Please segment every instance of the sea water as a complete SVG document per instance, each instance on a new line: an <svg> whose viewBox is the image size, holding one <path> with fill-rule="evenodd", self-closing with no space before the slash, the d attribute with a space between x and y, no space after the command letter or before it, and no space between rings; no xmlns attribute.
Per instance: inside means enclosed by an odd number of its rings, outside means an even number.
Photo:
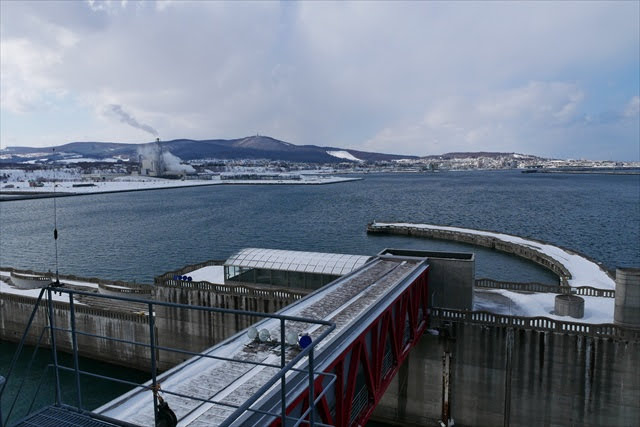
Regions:
<svg viewBox="0 0 640 427"><path fill-rule="evenodd" d="M532 263L487 249L456 243L399 236L367 235L365 226L372 221L418 222L497 231L545 241L581 252L610 268L640 265L640 175L521 174L517 171L475 171L420 174L367 174L359 181L330 185L281 185L214 186L57 198L58 268L61 274L151 283L154 276L208 259L224 259L244 247L255 247L373 255L386 247L468 252L476 252L476 276L505 280L558 283L553 275ZM0 266L32 269L38 271L55 270L53 199L0 202ZM118 386L101 386L91 391L91 404L97 405L124 391ZM0 375L5 375L14 344L0 343ZM89 360L83 360L87 368L112 369ZM63 389L74 387L75 380L65 375ZM146 374L131 371L125 374L143 380ZM41 371L49 358L45 355L38 366Z"/></svg>

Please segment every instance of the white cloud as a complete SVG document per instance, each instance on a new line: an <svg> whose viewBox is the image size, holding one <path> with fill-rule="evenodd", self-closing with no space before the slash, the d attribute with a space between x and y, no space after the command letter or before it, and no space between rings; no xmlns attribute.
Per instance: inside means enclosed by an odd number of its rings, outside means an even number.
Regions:
<svg viewBox="0 0 640 427"><path fill-rule="evenodd" d="M96 140L113 140L116 134L135 140L144 134L102 114L108 105L117 104L158 130L163 139L181 138L237 137L258 132L301 144L308 143L424 154L450 146L481 148L521 146L528 152L539 145L523 146L543 134L548 126L570 126L588 113L595 117L638 95L629 81L616 82L618 95L601 105L590 97L604 90L593 83L608 80L612 70L638 66L638 3L517 3L355 2L347 3L297 2L85 2L54 3L2 2L2 92L1 111L23 112L55 106L60 93L95 116L92 126L82 130ZM2 138L16 138L2 129Z"/></svg>
<svg viewBox="0 0 640 427"><path fill-rule="evenodd" d="M623 114L626 117L632 118L636 118L637 119L640 114L640 96L634 96L627 104Z"/></svg>
<svg viewBox="0 0 640 427"><path fill-rule="evenodd" d="M418 152L426 154L439 154L456 151L513 151L549 155L553 153L553 147L564 142L559 138L570 138L573 128L584 121L578 111L584 98L584 93L576 84L561 82L531 82L523 86L508 90L467 97L452 97L432 102L420 120L401 123L394 127L387 127L366 142L366 147L371 150L388 151L400 146L411 152ZM565 133L555 134L552 129L563 129Z"/></svg>

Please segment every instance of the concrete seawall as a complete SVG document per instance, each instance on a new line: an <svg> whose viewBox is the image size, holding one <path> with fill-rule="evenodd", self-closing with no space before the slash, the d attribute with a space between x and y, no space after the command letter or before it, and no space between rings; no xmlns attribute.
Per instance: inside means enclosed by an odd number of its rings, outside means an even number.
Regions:
<svg viewBox="0 0 640 427"><path fill-rule="evenodd" d="M106 336L149 344L149 328L147 316L92 307L74 303L76 330L93 334ZM80 355L90 358L140 369L147 370L150 363L150 353L148 348L125 343L100 339L78 334L78 346ZM35 298L3 293L0 297L0 339L17 342L21 339L35 303ZM37 345L43 329L48 326L48 307L47 309L46 293L39 307L26 339L28 345ZM58 328L71 329L69 303L53 301L54 324ZM56 335L56 347L62 351L72 352L71 333L59 331ZM50 347L50 333L46 330L40 344L45 347Z"/></svg>
<svg viewBox="0 0 640 427"><path fill-rule="evenodd" d="M463 317L458 321L431 319L432 326L441 325L439 336L425 334L406 362L407 365L393 381L374 415L377 419L400 425L433 425L447 414L458 426L511 426L564 425L596 426L609 425L634 426L640 418L640 376L637 369L640 364L640 331L621 330L622 337L616 335L599 337L595 334L576 332L568 333L519 327L515 319L509 327L494 324L468 322Z"/></svg>
<svg viewBox="0 0 640 427"><path fill-rule="evenodd" d="M493 249L529 260L549 270L558 276L561 286L569 286L569 282L572 278L572 274L562 262L534 248L513 242L507 241L488 235L480 233L466 232L458 230L441 229L444 227L434 226L430 227L419 224L397 224L373 223L367 225L367 232L374 234L385 234L404 235L432 239L454 241ZM614 283L610 273L603 270L604 274ZM581 285L590 285L590 283L581 283Z"/></svg>

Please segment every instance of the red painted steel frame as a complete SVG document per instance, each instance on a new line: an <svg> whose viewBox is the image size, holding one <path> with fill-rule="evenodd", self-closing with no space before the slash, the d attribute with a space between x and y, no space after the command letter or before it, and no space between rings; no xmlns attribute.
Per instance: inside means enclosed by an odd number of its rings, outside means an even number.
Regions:
<svg viewBox="0 0 640 427"><path fill-rule="evenodd" d="M323 423L340 427L349 425L352 403L355 393L356 380L359 364L363 367L365 382L368 392L368 403L355 419L352 425L364 425L370 416L411 349L419 340L427 326L428 288L428 268L410 284L408 288L389 305L385 311L366 328L361 335L354 340L324 371L336 374L335 390L336 402L335 419L332 415L326 396L321 399L316 408L317 420ZM387 337L391 337L393 364L390 370L383 376L382 369ZM302 413L309 407L308 392L304 392L288 406L287 416L302 404ZM315 379L315 397L321 393L323 376ZM403 339L405 332L405 321L409 319L410 336L408 342L403 345ZM371 334L371 350L367 348L367 334ZM280 418L272 423L273 427L281 426ZM422 311L422 319L418 321L420 307ZM345 362L351 353L349 367ZM347 379L345 388L343 387L345 375Z"/></svg>

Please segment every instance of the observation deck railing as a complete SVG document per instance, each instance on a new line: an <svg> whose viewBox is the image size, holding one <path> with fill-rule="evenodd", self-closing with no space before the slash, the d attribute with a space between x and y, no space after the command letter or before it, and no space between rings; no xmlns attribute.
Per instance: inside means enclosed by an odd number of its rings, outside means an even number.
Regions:
<svg viewBox="0 0 640 427"><path fill-rule="evenodd" d="M571 294L583 296L590 296L610 298L615 298L615 290L598 288L590 286L584 286L574 287L559 285L546 284L535 282L513 282L499 281L487 278L480 278L475 280L475 288L481 288L502 289L515 291L534 292L541 292L563 294Z"/></svg>
<svg viewBox="0 0 640 427"><path fill-rule="evenodd" d="M280 370L258 389L250 398L240 405L230 404L181 393L163 388L162 393L206 403L236 409L220 426L228 426L249 413L260 413L280 420L282 425L323 425L314 421L315 406L331 388L335 381L335 375L316 371L314 367L314 348L335 329L335 324L328 321L292 316L239 310L207 307L132 298L124 296L96 294L62 287L49 286L41 289L16 352L13 357L6 377L0 376L0 427L8 425L26 379L30 375L24 375L19 379L18 391L9 406L9 412L3 416L1 402L9 382L13 380L12 374L22 353L27 335L42 304L46 304L48 323L40 332L39 339L27 368L30 372L37 350L48 343L42 343L47 334L52 353L52 362L43 373L29 410L31 410L48 369L52 368L55 376L55 398L54 407L68 409L85 417L89 426L92 420L100 420L119 425L132 425L126 422L108 417L86 410L83 406L83 393L80 383L80 375L116 382L150 391L156 390L163 377L157 373L156 360L159 351L175 352L185 355L233 362L278 369ZM280 338L279 342L280 364L272 364L229 358L203 352L195 352L158 345L158 333L155 324L155 307L161 307L249 316L266 319L277 319L280 324ZM145 304L148 309L145 316L137 319L149 324L149 338L147 342L127 340L76 330L74 296L84 296ZM80 369L78 361L78 339L79 335L145 347L149 350L151 381L143 384L133 382L90 372ZM308 380L310 389L310 407L297 418L286 414L287 402L287 381L286 374L291 371L303 373ZM291 347L285 341L287 322L300 322L321 327L322 332L305 348L287 362L286 353ZM277 385L280 381L281 408L279 413L271 412L252 407L268 390ZM74 374L78 407L66 404L62 400L60 377L62 372L70 372ZM54 307L61 304L53 299L53 293L69 295L68 309L70 313L69 328L55 325ZM59 332L71 337L72 345L73 366L63 366L59 361L56 343ZM312 396L315 375L331 377L328 386L316 397ZM154 392L154 420L158 421L158 398ZM306 358L307 366L302 369L294 367ZM294 397L290 396L289 405Z"/></svg>
<svg viewBox="0 0 640 427"><path fill-rule="evenodd" d="M613 324L591 324L557 320L545 317L527 317L496 314L485 311L474 311L439 308L432 308L430 312L431 327L439 327L445 322L455 322L490 326L509 327L532 330L554 332L603 338L611 338L635 341L640 341L640 329L628 328Z"/></svg>

